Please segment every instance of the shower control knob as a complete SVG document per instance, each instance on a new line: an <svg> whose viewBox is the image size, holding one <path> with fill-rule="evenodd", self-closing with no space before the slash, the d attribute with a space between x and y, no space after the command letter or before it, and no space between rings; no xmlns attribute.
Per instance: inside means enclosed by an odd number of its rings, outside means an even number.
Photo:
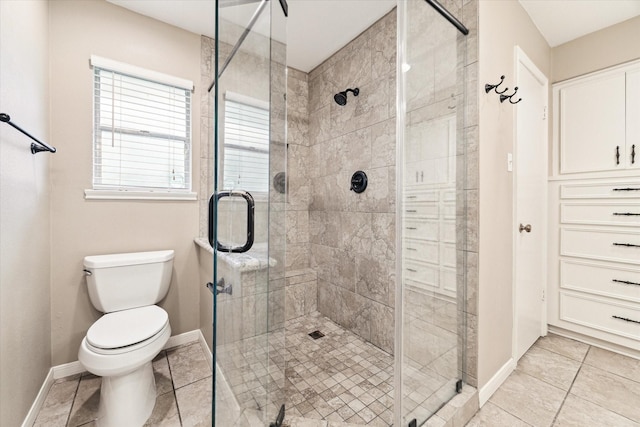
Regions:
<svg viewBox="0 0 640 427"><path fill-rule="evenodd" d="M530 233L532 229L531 225L529 224L525 225L521 224L519 226L519 231L521 234L524 230L525 231L528 233Z"/></svg>
<svg viewBox="0 0 640 427"><path fill-rule="evenodd" d="M356 171L352 176L351 181L351 185L350 190L351 190L357 193L361 193L365 191L368 181L366 174L362 171Z"/></svg>

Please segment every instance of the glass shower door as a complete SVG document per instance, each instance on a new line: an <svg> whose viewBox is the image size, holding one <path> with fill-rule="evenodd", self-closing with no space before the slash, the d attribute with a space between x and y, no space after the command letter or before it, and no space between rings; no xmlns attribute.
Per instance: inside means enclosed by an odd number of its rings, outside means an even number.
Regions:
<svg viewBox="0 0 640 427"><path fill-rule="evenodd" d="M212 83L208 107L213 114L212 129L213 159L212 194L209 204L209 239L214 250L213 287L213 425L220 427L240 426L244 427L276 425L282 416L284 380L284 360L280 355L284 340L284 205L286 193L285 97L286 87L285 2L233 0L217 0L214 70L218 79Z"/></svg>
<svg viewBox="0 0 640 427"><path fill-rule="evenodd" d="M431 5L423 0L405 0L398 3L399 55L401 67L398 110L398 169L398 242L400 257L397 264L397 276L401 282L399 324L401 332L397 369L396 424L421 426L462 388L465 341L465 320L463 309L466 298L465 263L466 209L463 194L465 181L464 114L464 36L436 10L439 4ZM461 4L445 2L453 15L461 16Z"/></svg>

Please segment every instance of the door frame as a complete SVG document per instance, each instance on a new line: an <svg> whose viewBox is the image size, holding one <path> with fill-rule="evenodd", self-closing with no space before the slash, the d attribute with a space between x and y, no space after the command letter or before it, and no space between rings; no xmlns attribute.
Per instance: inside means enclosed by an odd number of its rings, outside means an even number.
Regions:
<svg viewBox="0 0 640 427"><path fill-rule="evenodd" d="M516 311L517 297L517 283L516 279L518 227L519 223L517 215L518 175L517 163L518 159L518 106L514 105L513 136L513 157L515 165L513 176L512 233L512 349L512 359L516 364L518 360L517 348L518 339L518 320ZM525 67L540 83L544 88L545 121L546 125L542 143L545 147L543 160L545 175L545 182L548 177L549 133L548 125L549 121L549 84L546 76L526 54L520 46L516 45L514 49L514 74L516 78L516 86L521 79L520 72L520 66ZM548 327L547 322L547 303L548 285L546 280L547 276L547 244L543 244L543 266L542 264L544 282L541 287L543 293L540 303L540 313L541 317L540 336L546 336ZM543 223L538 228L542 229L541 237L548 242L548 217L547 213L548 205L548 185L544 184L543 197L544 210Z"/></svg>

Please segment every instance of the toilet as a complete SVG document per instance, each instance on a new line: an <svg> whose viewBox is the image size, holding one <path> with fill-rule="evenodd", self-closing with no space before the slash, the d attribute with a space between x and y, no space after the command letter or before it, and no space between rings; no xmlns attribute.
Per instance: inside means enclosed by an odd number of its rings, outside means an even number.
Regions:
<svg viewBox="0 0 640 427"><path fill-rule="evenodd" d="M155 404L156 392L152 361L164 347L172 333L166 311L156 305L167 293L171 279L174 250L159 251L89 256L83 258L89 296L93 306L105 314L88 329L79 349L78 358L86 370L102 378L98 420L96 424L100 427L142 426L150 416Z"/></svg>

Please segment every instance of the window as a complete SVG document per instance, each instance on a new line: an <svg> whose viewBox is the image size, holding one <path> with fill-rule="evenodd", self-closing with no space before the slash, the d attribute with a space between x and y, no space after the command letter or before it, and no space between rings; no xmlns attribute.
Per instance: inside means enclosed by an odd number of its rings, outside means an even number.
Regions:
<svg viewBox="0 0 640 427"><path fill-rule="evenodd" d="M94 142L93 165L93 189L141 192L175 192L191 193L191 183L191 82L185 81L101 58L91 57L94 70Z"/></svg>
<svg viewBox="0 0 640 427"><path fill-rule="evenodd" d="M269 189L269 115L268 104L239 95L227 93L225 97L223 189L229 190L235 189L258 193L267 193Z"/></svg>

